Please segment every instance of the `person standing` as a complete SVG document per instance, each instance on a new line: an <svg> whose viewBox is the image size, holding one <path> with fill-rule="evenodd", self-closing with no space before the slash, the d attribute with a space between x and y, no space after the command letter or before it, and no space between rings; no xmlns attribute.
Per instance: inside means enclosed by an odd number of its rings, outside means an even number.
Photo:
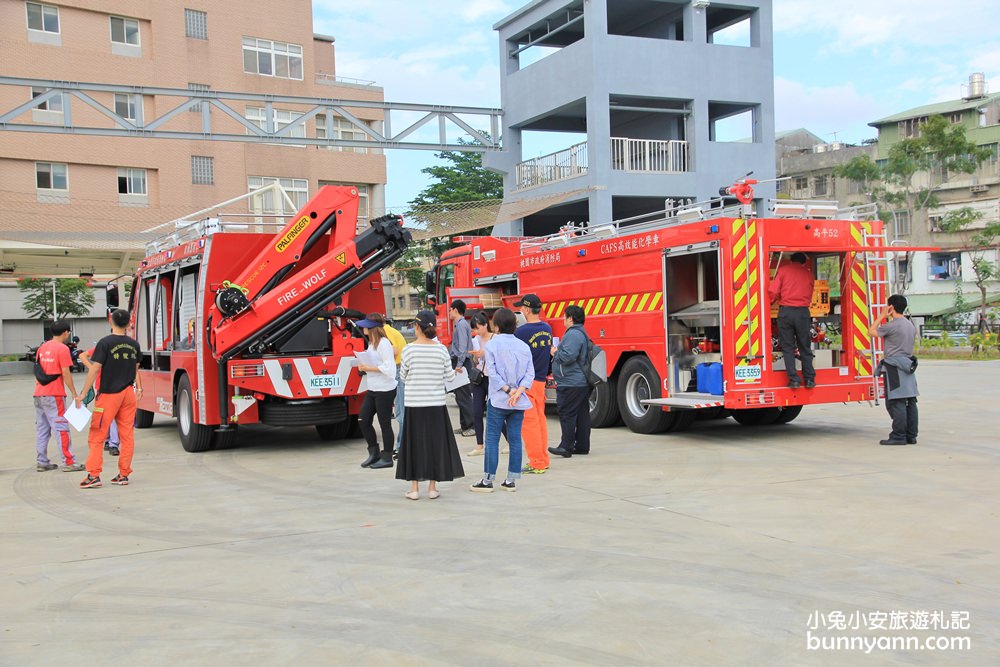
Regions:
<svg viewBox="0 0 1000 667"><path fill-rule="evenodd" d="M392 452L395 439L392 428L392 415L397 386L396 375L395 352L392 344L386 335L382 323L373 319L367 319L356 322L357 327L362 328L369 342L368 350L379 358L378 365L358 363L358 370L366 373L367 388L359 416L360 427L368 446L369 457L360 464L364 468L379 469L393 467ZM380 450L374 424L376 414L380 423L382 435L382 453Z"/></svg>
<svg viewBox="0 0 1000 667"><path fill-rule="evenodd" d="M916 337L916 327L904 314L908 304L904 296L896 294L889 297L886 304L869 329L869 336L880 335L884 342L884 357L876 371L884 376L886 409L893 423L889 437L880 441L880 445L904 445L917 443L918 421L917 396L919 395L915 374L918 363L913 353Z"/></svg>
<svg viewBox="0 0 1000 667"><path fill-rule="evenodd" d="M125 334L129 319L129 312L118 308L111 313L112 334L104 337L97 344L91 357L91 365L84 387L75 399L78 407L88 392L95 384L99 372L100 376L88 438L89 451L86 466L88 475L80 485L81 489L96 488L102 486L100 475L103 463L103 444L108 438L108 431L112 422L117 423L120 440L120 455L118 459L118 474L111 480L112 484L123 486L128 485L134 451L134 428L137 394L141 395L143 391L138 369L141 351L138 342Z"/></svg>
<svg viewBox="0 0 1000 667"><path fill-rule="evenodd" d="M557 407L561 428L561 439L558 447L549 447L548 452L567 458L575 455L587 455L590 451L590 435L591 427L589 398L591 390L584 370L589 364L589 339L583 327L585 316L583 308L575 304L565 308L564 323L566 330L558 347L552 347L552 368L557 387Z"/></svg>
<svg viewBox="0 0 1000 667"><path fill-rule="evenodd" d="M104 451L108 451L111 456L119 456L120 452L120 440L116 423L112 420L109 430L108 437L104 444ZM91 348L90 350L84 351L79 354L79 359L88 372L92 366L90 359L96 348ZM99 386L100 376L99 371L94 383Z"/></svg>
<svg viewBox="0 0 1000 667"><path fill-rule="evenodd" d="M785 369L789 379L788 386L797 390L801 385L796 369L795 352L797 346L802 366L802 375L807 389L816 387L810 329L811 321L810 307L814 289L815 280L812 270L806 266L808 257L803 253L797 252L791 255L790 262L781 264L769 287L770 302L779 304L777 321L779 344L783 353Z"/></svg>
<svg viewBox="0 0 1000 667"><path fill-rule="evenodd" d="M419 499L419 481L429 481L428 497L436 500L440 495L436 483L463 477L464 471L449 417L446 401L445 382L454 380L455 374L447 349L436 341L436 317L432 311L420 311L416 317L415 327L416 341L406 346L403 351L400 375L407 387L402 444L399 452L395 478L411 482L411 489L404 496L412 500Z"/></svg>
<svg viewBox="0 0 1000 667"><path fill-rule="evenodd" d="M505 431L509 444L509 459L506 478L500 487L508 491L516 491L516 481L521 475L522 450L521 431L525 411L532 406L526 395L533 381L534 373L531 351L525 343L514 336L517 321L512 310L501 308L494 313L493 321L496 334L486 346L486 370L489 381L489 407L487 415L484 467L484 477L469 488L472 492L493 493L493 482L498 467L500 431Z"/></svg>
<svg viewBox="0 0 1000 667"><path fill-rule="evenodd" d="M472 336L470 324L465 318L466 304L461 300L454 300L449 310L449 316L453 324L451 344L448 349L453 367L459 374L468 372L472 365L470 354L472 347ZM460 427L454 431L464 436L474 436L471 384L466 384L455 389L454 393L459 412Z"/></svg>
<svg viewBox="0 0 1000 667"><path fill-rule="evenodd" d="M394 349L396 369L396 393L394 401L394 417L397 422L397 429L393 452L393 459L400 446L404 413L404 383L399 379L402 349L408 344L402 333L387 323L384 317L377 313L372 313L367 318L383 323L383 328Z"/></svg>
<svg viewBox="0 0 1000 667"><path fill-rule="evenodd" d="M536 294L526 294L513 305L520 306L526 322L516 329L515 336L527 344L532 355L534 374L534 379L527 393L532 406L525 412L522 428L522 438L528 459L528 463L523 472L533 474L544 474L549 466L547 418L545 412L545 386L551 364L552 330L550 325L541 321L542 302Z"/></svg>
<svg viewBox="0 0 1000 667"><path fill-rule="evenodd" d="M472 326L475 336L471 354L475 360L475 368L483 375L479 384L472 384L473 423L476 436L476 447L467 453L467 456L482 456L485 452L484 438L485 428L485 420L488 409L487 401L488 387L488 377L486 373L486 345L493 337L488 317L481 312L472 317Z"/></svg>
<svg viewBox="0 0 1000 667"><path fill-rule="evenodd" d="M64 472L83 471L84 466L76 462L72 450L69 426L65 416L67 388L71 397L76 393L71 373L73 362L66 342L70 336L70 326L65 320L57 320L51 326L52 338L38 347L36 354L36 363L49 381L43 383L36 371L36 382L33 395L36 421L36 470L43 473L60 467L49 459L47 452L49 438L53 435L61 450Z"/></svg>

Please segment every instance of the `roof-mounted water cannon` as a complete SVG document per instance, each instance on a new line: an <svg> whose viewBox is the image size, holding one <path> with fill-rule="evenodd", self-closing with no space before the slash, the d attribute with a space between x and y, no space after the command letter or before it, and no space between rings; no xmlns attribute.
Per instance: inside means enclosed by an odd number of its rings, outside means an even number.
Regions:
<svg viewBox="0 0 1000 667"><path fill-rule="evenodd" d="M753 186L759 182L755 179L748 178L753 174L753 170L741 178L736 180L733 185L721 187L719 191L720 196L727 197L735 197L742 205L748 205L752 203L754 194Z"/></svg>

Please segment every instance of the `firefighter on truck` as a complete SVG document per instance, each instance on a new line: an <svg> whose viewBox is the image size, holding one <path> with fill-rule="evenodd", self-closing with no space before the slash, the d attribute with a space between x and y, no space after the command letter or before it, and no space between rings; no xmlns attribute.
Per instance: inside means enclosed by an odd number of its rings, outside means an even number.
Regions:
<svg viewBox="0 0 1000 667"><path fill-rule="evenodd" d="M632 223L566 227L540 238L460 237L461 245L445 252L426 280L431 303L436 305L442 341L450 337L446 309L455 297L465 301L471 313L514 305L524 293L537 294L544 305L541 317L561 336L565 307L576 304L585 310L587 333L603 350L601 369L609 379L594 389L590 401L593 426L608 427L623 422L634 432L649 433L684 430L700 419L732 417L745 426L790 423L806 405L877 401L882 390L873 370L880 354L879 343L868 334L869 322L886 298L887 246L880 219L864 217L869 212L810 202L780 201L771 217L757 217L753 210L753 179L743 179L722 191L723 199L653 214ZM810 256L814 295L809 310L816 388L791 385L777 341L777 306L769 303L768 288L777 270L795 252Z"/></svg>
<svg viewBox="0 0 1000 667"><path fill-rule="evenodd" d="M147 392L138 403L137 427L150 427L155 414L176 418L183 449L193 452L231 445L240 426L258 423L280 426L314 425L321 440L341 439L355 428L366 382L353 366L354 355L366 346L352 322L366 313L385 309L380 272L403 254L411 238L398 215L373 219L367 229L357 233L359 195L356 187L327 185L276 231L251 231L255 227L209 219L184 225L169 241L152 244L134 277L129 307L131 318L129 333L141 343L140 375ZM109 289L108 306L117 306L117 289Z"/></svg>

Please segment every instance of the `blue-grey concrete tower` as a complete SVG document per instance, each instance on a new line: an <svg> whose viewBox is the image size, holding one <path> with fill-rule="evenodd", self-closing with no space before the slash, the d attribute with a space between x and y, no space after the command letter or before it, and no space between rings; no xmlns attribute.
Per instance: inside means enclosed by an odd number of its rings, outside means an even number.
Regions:
<svg viewBox="0 0 1000 667"><path fill-rule="evenodd" d="M534 0L493 26L499 32L503 118L503 152L486 155L486 165L505 174L505 199L524 204L515 208L522 217L497 226L494 234L531 235L550 233L569 220L598 224L664 209L665 205L718 197L719 188L752 171L759 180L774 178L774 110L771 0L601 0ZM585 134L587 140L538 158L526 159L521 150L527 131L558 147L559 133ZM758 199L775 196L772 183L757 186ZM533 213L531 201L545 209Z"/></svg>

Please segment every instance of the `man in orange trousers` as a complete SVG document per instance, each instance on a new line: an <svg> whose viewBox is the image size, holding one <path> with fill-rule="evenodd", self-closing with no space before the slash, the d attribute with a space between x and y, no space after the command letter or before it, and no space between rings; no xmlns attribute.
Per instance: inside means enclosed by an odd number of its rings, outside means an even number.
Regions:
<svg viewBox="0 0 1000 667"><path fill-rule="evenodd" d="M514 335L527 344L532 354L534 369L534 380L527 394L533 406L525 412L522 427L522 438L529 463L522 472L530 474L544 474L549 466L547 419L545 413L545 385L551 362L552 330L549 324L541 321L542 302L536 294L526 294L513 305L520 306L526 323L517 328Z"/></svg>

